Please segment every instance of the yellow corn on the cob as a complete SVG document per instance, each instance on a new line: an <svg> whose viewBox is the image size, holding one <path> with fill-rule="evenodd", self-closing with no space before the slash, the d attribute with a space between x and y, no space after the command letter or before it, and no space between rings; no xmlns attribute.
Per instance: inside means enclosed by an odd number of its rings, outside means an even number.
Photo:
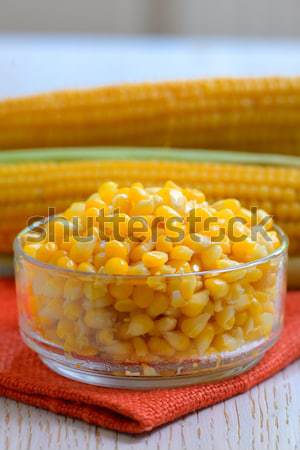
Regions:
<svg viewBox="0 0 300 450"><path fill-rule="evenodd" d="M96 190L100 183L112 179L124 186L140 180L145 186L159 185L169 179L183 186L196 187L202 190L210 201L230 197L238 198L245 207L258 206L275 216L275 219L289 235L291 242L291 252L295 254L300 253L300 168L251 165L208 163L200 162L105 160L103 161L80 161L33 163L5 164L0 165L0 252L11 252L12 241L16 233L24 227L31 216L47 215L49 207L55 207L58 213L64 210L74 201L85 199Z"/></svg>
<svg viewBox="0 0 300 450"><path fill-rule="evenodd" d="M12 99L0 102L0 148L5 149L16 148L97 145L167 146L171 147L225 149L300 154L300 77L288 78L216 79L174 82L136 84L77 91L69 91L46 94L26 98Z"/></svg>

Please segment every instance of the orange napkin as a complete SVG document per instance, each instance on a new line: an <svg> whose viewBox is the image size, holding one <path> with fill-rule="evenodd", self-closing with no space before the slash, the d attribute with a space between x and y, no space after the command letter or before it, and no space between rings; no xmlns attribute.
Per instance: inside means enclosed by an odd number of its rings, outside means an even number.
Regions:
<svg viewBox="0 0 300 450"><path fill-rule="evenodd" d="M44 366L36 355L23 344L18 332L14 282L11 280L1 279L0 287L0 395L61 414L86 421L93 424L128 433L142 433L178 418L188 413L211 405L243 392L274 374L300 356L300 292L290 292L287 297L286 308L286 323L281 339L265 356L259 364L248 372L229 380L213 384L149 391L133 391L96 387L72 381L57 375Z"/></svg>

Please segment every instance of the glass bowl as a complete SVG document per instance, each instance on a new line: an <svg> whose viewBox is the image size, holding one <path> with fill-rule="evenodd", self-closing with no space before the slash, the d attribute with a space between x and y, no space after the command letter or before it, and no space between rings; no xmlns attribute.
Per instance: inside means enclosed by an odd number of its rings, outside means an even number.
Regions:
<svg viewBox="0 0 300 450"><path fill-rule="evenodd" d="M271 254L261 259L220 270L152 276L133 276L96 274L68 270L40 262L24 253L23 246L25 235L40 224L34 224L17 235L14 246L16 281L20 330L24 342L34 351L49 368L66 377L86 383L119 388L140 389L162 388L210 382L238 375L255 365L279 337L283 322L288 241L284 233L276 226L281 245Z"/></svg>

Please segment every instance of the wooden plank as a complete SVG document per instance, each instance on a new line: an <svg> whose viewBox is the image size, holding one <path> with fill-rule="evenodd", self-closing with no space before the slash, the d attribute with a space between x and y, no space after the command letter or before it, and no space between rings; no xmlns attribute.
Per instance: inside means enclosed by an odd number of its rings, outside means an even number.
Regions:
<svg viewBox="0 0 300 450"><path fill-rule="evenodd" d="M105 450L228 450L244 449L259 450L300 450L300 360L269 380L252 389L251 391L209 408L189 415L177 421L145 435L135 436L118 433L89 425L83 422L60 416L6 399L0 399L0 450L94 450L98 449Z"/></svg>

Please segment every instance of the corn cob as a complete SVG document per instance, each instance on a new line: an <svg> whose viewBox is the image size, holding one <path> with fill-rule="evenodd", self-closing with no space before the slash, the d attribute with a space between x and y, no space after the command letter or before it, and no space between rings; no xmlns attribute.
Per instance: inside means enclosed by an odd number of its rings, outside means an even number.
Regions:
<svg viewBox="0 0 300 450"><path fill-rule="evenodd" d="M18 148L94 145L164 146L170 147L224 149L300 154L300 77L290 78L220 79L115 86L81 91L69 91L39 95L27 98L6 100L0 103L0 149Z"/></svg>
<svg viewBox="0 0 300 450"><path fill-rule="evenodd" d="M16 233L24 227L29 217L47 215L49 206L55 207L57 212L64 210L71 202L84 199L90 194L95 191L100 183L112 179L124 186L140 180L145 186L160 185L169 179L183 186L196 187L202 190L210 201L228 197L238 198L245 207L257 206L269 212L288 234L291 241L291 253L300 254L299 238L300 234L300 168L251 165L192 162L164 161L97 160L95 161L82 161L4 164L0 165L0 212L1 216L0 229L0 252L11 252L12 241Z"/></svg>

